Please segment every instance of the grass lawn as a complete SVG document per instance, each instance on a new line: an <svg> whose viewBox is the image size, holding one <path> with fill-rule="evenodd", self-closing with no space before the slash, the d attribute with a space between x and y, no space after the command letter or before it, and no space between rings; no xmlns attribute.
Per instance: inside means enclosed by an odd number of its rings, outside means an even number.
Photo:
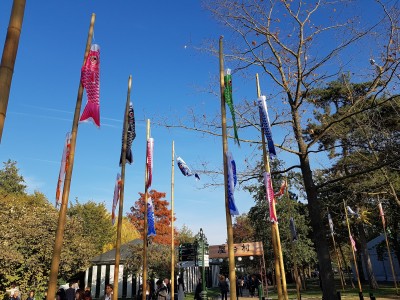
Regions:
<svg viewBox="0 0 400 300"><path fill-rule="evenodd" d="M375 290L370 290L367 284L363 286L363 295L365 300L371 299L369 294L371 291L377 300L400 299L400 295L396 295L396 291L393 283L379 283L379 289ZM319 287L319 282L316 280L312 281L307 281L307 291L301 291L301 300L310 299L322 299L322 293ZM341 295L341 299L350 300L359 300L358 288L353 289L349 284L345 287L345 291L342 290L340 283L336 286ZM219 288L208 288L207 293L208 299L220 299L219 294ZM294 284L288 284L287 288L288 288L289 299L297 299L296 288ZM278 299L277 293L270 286L268 293L268 298L273 300ZM194 300L194 293L187 293L185 299L186 300ZM248 290L244 290L244 298L248 298ZM256 296L253 300L258 300L258 296ZM357 286L356 282L355 284L356 288ZM229 300L229 294L227 299ZM240 300L243 297L239 297Z"/></svg>

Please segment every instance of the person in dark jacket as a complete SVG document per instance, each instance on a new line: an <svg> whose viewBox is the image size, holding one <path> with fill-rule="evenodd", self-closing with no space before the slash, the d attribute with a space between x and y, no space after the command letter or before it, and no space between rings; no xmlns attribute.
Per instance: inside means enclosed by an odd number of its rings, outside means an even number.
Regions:
<svg viewBox="0 0 400 300"><path fill-rule="evenodd" d="M221 300L227 300L227 295L229 291L229 286L227 281L226 280L225 276L221 275L219 279L219 281L218 285L220 289L221 295Z"/></svg>
<svg viewBox="0 0 400 300"><path fill-rule="evenodd" d="M200 278L196 287L194 296L194 300L201 300L201 296L200 294L202 291L202 282Z"/></svg>

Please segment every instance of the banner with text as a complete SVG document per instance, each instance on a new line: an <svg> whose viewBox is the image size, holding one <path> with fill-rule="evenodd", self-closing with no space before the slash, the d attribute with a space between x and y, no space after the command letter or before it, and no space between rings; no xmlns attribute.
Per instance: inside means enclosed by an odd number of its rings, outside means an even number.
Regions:
<svg viewBox="0 0 400 300"><path fill-rule="evenodd" d="M234 255L235 257L242 256L255 256L262 255L263 253L263 249L262 242L248 242L250 243L245 243L233 244L234 248ZM226 244L222 245L217 245L209 246L209 258L227 258L228 256L228 246L229 245Z"/></svg>

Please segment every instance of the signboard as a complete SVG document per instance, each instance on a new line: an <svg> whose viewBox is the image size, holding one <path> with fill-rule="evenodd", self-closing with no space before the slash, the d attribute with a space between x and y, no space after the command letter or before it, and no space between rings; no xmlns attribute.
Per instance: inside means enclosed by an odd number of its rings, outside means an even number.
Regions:
<svg viewBox="0 0 400 300"><path fill-rule="evenodd" d="M204 259L205 267L209 267L209 255L204 255ZM202 267L202 255L201 257L199 256L198 255L197 265L200 267Z"/></svg>
<svg viewBox="0 0 400 300"><path fill-rule="evenodd" d="M247 243L233 244L234 248L234 255L235 257L242 256L258 256L263 255L263 251L262 242L249 242L251 243ZM226 258L229 256L228 253L228 247L227 243L222 245L217 245L209 246L209 258Z"/></svg>

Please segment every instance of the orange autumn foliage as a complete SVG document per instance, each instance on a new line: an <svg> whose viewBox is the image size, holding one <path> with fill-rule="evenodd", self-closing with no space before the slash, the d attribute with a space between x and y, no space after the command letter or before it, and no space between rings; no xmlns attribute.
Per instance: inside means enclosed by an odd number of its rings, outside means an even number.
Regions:
<svg viewBox="0 0 400 300"><path fill-rule="evenodd" d="M154 216L155 222L156 236L152 236L152 240L154 243L167 245L171 243L171 222L172 220L171 211L168 207L170 202L164 199L167 193L158 192L155 190L151 190L148 194L148 200L153 200ZM139 193L140 197L131 208L131 212L128 213L128 217L133 225L136 227L140 234L141 238L143 238L144 232L144 215L145 211L144 200L144 193ZM177 232L174 228L175 237L177 236ZM175 244L177 244L177 239L175 238Z"/></svg>

